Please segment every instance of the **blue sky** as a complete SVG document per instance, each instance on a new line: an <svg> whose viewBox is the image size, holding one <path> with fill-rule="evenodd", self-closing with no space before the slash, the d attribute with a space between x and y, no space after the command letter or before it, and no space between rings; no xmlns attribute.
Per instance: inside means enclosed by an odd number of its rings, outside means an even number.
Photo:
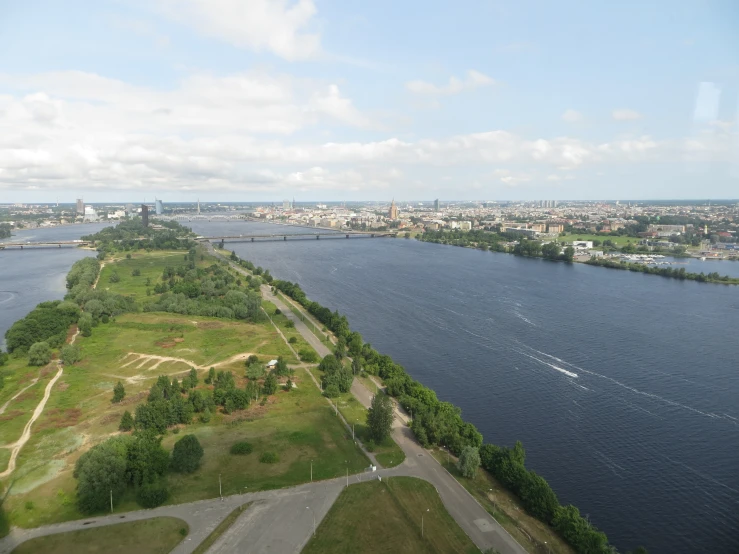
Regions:
<svg viewBox="0 0 739 554"><path fill-rule="evenodd" d="M70 201L79 195L92 202L148 198L271 201L293 196L298 200L427 199L540 199L737 198L739 187L739 5L731 1L677 2L384 1L318 0L103 0L97 1L0 2L0 202Z"/></svg>

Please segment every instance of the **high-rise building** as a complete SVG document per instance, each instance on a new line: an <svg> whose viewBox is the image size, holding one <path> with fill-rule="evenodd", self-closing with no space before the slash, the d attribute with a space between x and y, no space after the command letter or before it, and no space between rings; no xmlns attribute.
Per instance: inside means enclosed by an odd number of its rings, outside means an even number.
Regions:
<svg viewBox="0 0 739 554"><path fill-rule="evenodd" d="M394 220L398 219L398 209L393 199L390 207L388 215L389 219Z"/></svg>
<svg viewBox="0 0 739 554"><path fill-rule="evenodd" d="M76 202L76 213L84 216L85 208L83 199L77 199Z"/></svg>
<svg viewBox="0 0 739 554"><path fill-rule="evenodd" d="M435 199L437 200L434 200L434 209L437 213L440 210L440 206L439 199Z"/></svg>
<svg viewBox="0 0 739 554"><path fill-rule="evenodd" d="M155 199L155 209L156 215L162 215L163 213L163 203L161 199Z"/></svg>
<svg viewBox="0 0 739 554"><path fill-rule="evenodd" d="M148 227L149 223L149 209L147 205L143 204L141 206L141 214L142 220L144 227Z"/></svg>

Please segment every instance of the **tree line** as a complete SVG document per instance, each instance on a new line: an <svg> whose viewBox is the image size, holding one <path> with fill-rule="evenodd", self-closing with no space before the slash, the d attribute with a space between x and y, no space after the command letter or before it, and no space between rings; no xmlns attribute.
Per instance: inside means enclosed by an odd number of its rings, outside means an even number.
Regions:
<svg viewBox="0 0 739 554"><path fill-rule="evenodd" d="M735 278L727 275L721 276L717 272L713 272L706 274L703 272L698 273L692 272L688 272L683 268L676 268L653 266L616 260L600 258L592 258L584 263L597 266L643 273L662 276L664 277L682 280L691 280L699 282L726 284L739 284L739 278Z"/></svg>
<svg viewBox="0 0 739 554"><path fill-rule="evenodd" d="M121 222L114 226L105 228L94 234L83 236L82 240L93 242L104 257L106 253L118 251L149 250L188 250L194 247L196 243L189 237L193 236L192 230L174 221L157 222L165 229L155 229L150 226L144 226L142 220L137 217L130 220Z"/></svg>
<svg viewBox="0 0 739 554"><path fill-rule="evenodd" d="M11 225L8 223L0 223L0 239L5 238L9 238L11 235Z"/></svg>

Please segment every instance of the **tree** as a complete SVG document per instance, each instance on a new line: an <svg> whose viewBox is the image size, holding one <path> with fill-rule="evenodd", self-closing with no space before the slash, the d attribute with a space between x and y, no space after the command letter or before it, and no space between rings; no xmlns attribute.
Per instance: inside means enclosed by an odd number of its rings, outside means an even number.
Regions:
<svg viewBox="0 0 739 554"><path fill-rule="evenodd" d="M196 436L190 434L183 437L175 443L172 454L171 466L174 471L184 473L191 473L195 471L199 468L204 452Z"/></svg>
<svg viewBox="0 0 739 554"><path fill-rule="evenodd" d="M89 450L80 457L75 465L74 476L78 479L77 492L77 500L80 511L87 514L104 510L109 507L111 491L114 503L120 502L126 483L127 446L129 437L115 437Z"/></svg>
<svg viewBox="0 0 739 554"><path fill-rule="evenodd" d="M64 365L71 365L81 360L81 350L79 346L70 344L66 344L68 345L63 346L61 350L60 357Z"/></svg>
<svg viewBox="0 0 739 554"><path fill-rule="evenodd" d="M208 376L206 377L204 382L207 384L213 384L216 375L215 368L211 367L209 370Z"/></svg>
<svg viewBox="0 0 739 554"><path fill-rule="evenodd" d="M132 430L134 426L134 421L132 415L127 409L123 414L119 426L119 431L126 432Z"/></svg>
<svg viewBox="0 0 739 554"><path fill-rule="evenodd" d="M84 337L88 337L92 335L93 320L92 315L84 311L80 316L77 324L80 332Z"/></svg>
<svg viewBox="0 0 739 554"><path fill-rule="evenodd" d="M293 383L290 377L289 379L289 376L285 384L285 390L286 392L290 392L291 391L293 387Z"/></svg>
<svg viewBox="0 0 739 554"><path fill-rule="evenodd" d="M277 381L276 376L271 371L266 378L263 385L263 394L267 395L271 395L275 393L277 389Z"/></svg>
<svg viewBox="0 0 739 554"><path fill-rule="evenodd" d="M467 446L463 448L458 460L457 467L464 477L473 478L476 476L477 469L480 465L480 459L479 450L476 448L471 446Z"/></svg>
<svg viewBox="0 0 739 554"><path fill-rule="evenodd" d="M198 378L196 369L192 367L189 373L189 377L188 388L193 389L197 386L198 382ZM183 378L183 382L184 384L184 380Z"/></svg>
<svg viewBox="0 0 739 554"><path fill-rule="evenodd" d="M572 262L574 258L575 249L571 246L567 246L564 251L563 255L562 256L564 260L568 262Z"/></svg>
<svg viewBox="0 0 739 554"><path fill-rule="evenodd" d="M119 380L118 383L114 386L113 391L113 395L112 402L117 403L121 402L125 397L125 390L123 385Z"/></svg>
<svg viewBox="0 0 739 554"><path fill-rule="evenodd" d="M277 357L277 363L274 370L275 375L280 377L289 376L295 372L289 368L286 362L282 356Z"/></svg>
<svg viewBox="0 0 739 554"><path fill-rule="evenodd" d="M29 350L29 365L36 366L42 366L47 364L51 361L52 353L50 346L47 342L37 342L32 345Z"/></svg>
<svg viewBox="0 0 739 554"><path fill-rule="evenodd" d="M394 417L393 412L393 405L391 400L387 395L378 393L373 397L371 405L367 413L367 423L371 437L377 443L383 442L389 435Z"/></svg>

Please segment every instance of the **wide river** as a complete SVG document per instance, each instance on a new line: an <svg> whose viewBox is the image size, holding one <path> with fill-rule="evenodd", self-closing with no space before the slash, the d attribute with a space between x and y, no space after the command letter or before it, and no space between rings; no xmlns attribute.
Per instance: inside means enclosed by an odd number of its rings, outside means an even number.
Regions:
<svg viewBox="0 0 739 554"><path fill-rule="evenodd" d="M577 264L570 265L400 239L349 239L227 244L242 257L269 269L278 278L299 282L310 298L347 315L352 327L377 349L404 365L411 375L463 410L464 417L475 424L488 442L509 445L521 439L527 451L527 466L547 478L563 503L573 503L608 535L621 552L643 543L652 554L739 553L739 370L736 333L739 328L739 287L686 282ZM8 291L0 310L0 332L38 302L63 295L63 275L82 252L65 249L0 253L0 291ZM206 236L277 232L271 224L235 223L193 223L194 230ZM739 274L739 263L690 261L686 270ZM280 227L278 232L307 232L303 229Z"/></svg>

